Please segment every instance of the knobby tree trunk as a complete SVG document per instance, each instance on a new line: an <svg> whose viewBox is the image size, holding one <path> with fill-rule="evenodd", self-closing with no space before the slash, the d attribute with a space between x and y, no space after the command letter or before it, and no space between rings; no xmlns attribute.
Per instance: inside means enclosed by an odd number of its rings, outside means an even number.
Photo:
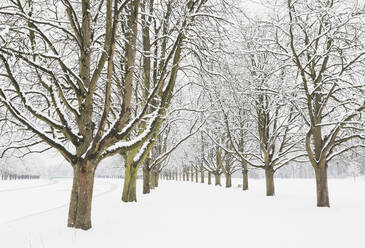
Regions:
<svg viewBox="0 0 365 248"><path fill-rule="evenodd" d="M242 186L242 190L248 190L248 171L247 169L243 169L242 173L243 177Z"/></svg>
<svg viewBox="0 0 365 248"><path fill-rule="evenodd" d="M226 182L226 188L230 188L232 185L232 183L231 174L227 174L229 173L225 174Z"/></svg>
<svg viewBox="0 0 365 248"><path fill-rule="evenodd" d="M150 188L151 184L151 171L149 170L147 165L144 165L143 168L143 194L149 194L150 192L151 186Z"/></svg>
<svg viewBox="0 0 365 248"><path fill-rule="evenodd" d="M135 202L137 201L136 194L136 185L138 170L139 169L133 166L129 165L125 167L125 175L123 191L122 197L122 201L125 202Z"/></svg>
<svg viewBox="0 0 365 248"><path fill-rule="evenodd" d="M269 167L267 168L265 168L266 186L266 195L269 196L273 196L275 195L274 180L274 172L273 168Z"/></svg>
<svg viewBox="0 0 365 248"><path fill-rule="evenodd" d="M216 187L217 185L221 186L221 175L219 174L214 174L215 178L215 183Z"/></svg>
<svg viewBox="0 0 365 248"><path fill-rule="evenodd" d="M316 183L317 195L317 206L320 207L330 207L329 198L328 188L327 171L327 165L319 165L319 166L315 168Z"/></svg>
<svg viewBox="0 0 365 248"><path fill-rule="evenodd" d="M78 164L74 165L73 185L72 187L71 198L69 206L68 223L68 227L71 227L79 229L87 230L92 227L91 222L91 211L93 190L95 169L96 167L96 163L86 159Z"/></svg>
<svg viewBox="0 0 365 248"><path fill-rule="evenodd" d="M208 175L208 185L211 185L211 173L209 170Z"/></svg>

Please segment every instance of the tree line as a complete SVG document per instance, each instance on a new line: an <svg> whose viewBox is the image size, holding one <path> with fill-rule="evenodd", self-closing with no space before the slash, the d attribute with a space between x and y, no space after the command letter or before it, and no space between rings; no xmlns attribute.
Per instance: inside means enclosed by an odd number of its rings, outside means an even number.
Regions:
<svg viewBox="0 0 365 248"><path fill-rule="evenodd" d="M242 189L247 190L250 170L261 170L265 175L267 196L275 195L274 175L281 169L293 163L302 163L312 166L315 175L317 188L317 207L330 207L327 178L329 164L345 160L349 154L363 154L365 126L364 115L365 108L364 59L365 51L364 8L354 1L325 0L313 1L263 1L270 11L257 17L242 10L240 1L230 0L103 0L57 1L35 0L5 0L0 2L0 98L1 156L10 152L26 154L52 149L57 151L73 169L73 181L67 226L87 230L91 228L91 206L95 172L100 162L109 157L119 155L125 170L122 202L137 201L136 185L139 168L143 170L143 192L147 194L156 187L160 176L187 179L204 180L204 171L208 172L208 184L213 176L217 185L221 185L221 175L225 176L227 187L231 186L233 173L242 171ZM181 165L170 159L174 152L180 153ZM190 142L184 153L178 147L191 137Z"/></svg>

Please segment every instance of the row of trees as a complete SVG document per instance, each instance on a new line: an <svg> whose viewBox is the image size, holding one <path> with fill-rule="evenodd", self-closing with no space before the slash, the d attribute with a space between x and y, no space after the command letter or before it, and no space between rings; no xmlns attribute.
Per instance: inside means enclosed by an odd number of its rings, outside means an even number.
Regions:
<svg viewBox="0 0 365 248"><path fill-rule="evenodd" d="M0 108L2 129L7 151L14 150L28 152L39 152L51 149L56 149L73 168L73 184L67 226L86 230L91 228L91 205L95 171L101 161L111 156L119 154L124 159L125 176L122 200L127 202L136 200L136 178L138 169L150 155L158 165L165 155L152 152L158 138L174 94L177 84L178 72L184 70L183 61L190 53L191 44L195 43L194 31L207 19L212 18L213 8L206 0L188 1L154 0L147 1L133 0L107 0L97 1L91 0L69 1L26 0L22 1L5 0L0 2ZM147 170L154 168L153 164L146 166Z"/></svg>
<svg viewBox="0 0 365 248"><path fill-rule="evenodd" d="M205 60L199 74L201 91L207 108L205 114L207 122L201 137L195 139L195 148L190 153L192 158L190 164L199 165L216 177L216 182L220 183L220 175L225 174L228 186L231 174L238 170L243 170L243 187L247 189L247 169L263 170L265 174L267 195L271 197L275 193L274 176L277 171L290 164L309 164L313 169L315 175L317 188L317 207L330 207L327 182L328 166L332 163L346 166L353 155L364 154L365 142L365 102L364 63L365 13L363 7L355 1L294 1L266 2L271 12L258 17L242 16L237 9L229 25L223 25L222 29L230 32L229 36L221 36L217 39L212 38L215 47L223 47Z"/></svg>
<svg viewBox="0 0 365 248"><path fill-rule="evenodd" d="M265 172L267 196L275 195L274 176L277 171L291 163L308 163L314 169L317 185L317 205L329 207L327 179L327 168L330 162L343 160L348 153L363 153L365 126L364 117L365 105L364 62L365 48L365 11L354 1L324 0L313 1L299 0L285 0L269 7L271 13L253 18L239 9L240 1L196 0L177 1L173 0L101 0L60 1L30 0L18 1L6 0L0 2L0 122L3 152L16 151L25 153L40 152L50 149L57 150L72 167L74 176L67 226L86 230L91 228L91 205L95 171L102 160L115 155L122 156L125 171L122 202L136 201L136 184L139 167L143 167L143 192L147 193L158 184L159 174L177 178L177 171L165 172L171 153L183 142L196 133L204 123L204 127L184 155L184 163L196 165L188 171L197 177L207 171L209 184L212 174L219 186L222 173L226 179L226 185L230 187L232 174L241 169L243 177L243 189L248 190L248 173L251 168ZM198 98L194 112L184 105L191 96ZM186 123L177 132L174 123L182 120ZM192 175L182 166L186 178Z"/></svg>

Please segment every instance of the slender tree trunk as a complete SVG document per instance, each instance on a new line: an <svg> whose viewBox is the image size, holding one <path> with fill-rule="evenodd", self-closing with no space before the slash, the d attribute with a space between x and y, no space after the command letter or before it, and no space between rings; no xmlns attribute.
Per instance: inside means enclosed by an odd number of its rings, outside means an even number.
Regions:
<svg viewBox="0 0 365 248"><path fill-rule="evenodd" d="M125 202L135 202L137 201L136 194L136 185L138 170L138 168L136 168L130 165L127 165L125 169L125 175L123 191L122 197L122 201Z"/></svg>
<svg viewBox="0 0 365 248"><path fill-rule="evenodd" d="M153 172L153 173L155 180L154 181L155 185L154 185L156 189L159 185L159 172Z"/></svg>
<svg viewBox="0 0 365 248"><path fill-rule="evenodd" d="M91 222L91 212L93 189L94 181L95 163L86 160L80 164L74 165L74 170L73 183L70 203L69 206L68 223L68 227L71 227L79 229L87 230L92 227Z"/></svg>
<svg viewBox="0 0 365 248"><path fill-rule="evenodd" d="M265 168L266 186L266 195L269 196L273 196L275 195L274 180L274 170L270 167L266 168Z"/></svg>
<svg viewBox="0 0 365 248"><path fill-rule="evenodd" d="M215 178L215 184L217 187L217 185L221 186L221 174L214 174Z"/></svg>
<svg viewBox="0 0 365 248"><path fill-rule="evenodd" d="M150 188L151 190L155 189L156 185L156 178L155 173L154 171L150 171Z"/></svg>
<svg viewBox="0 0 365 248"><path fill-rule="evenodd" d="M243 178L242 185L242 190L248 190L248 171L247 169L243 169L242 174Z"/></svg>
<svg viewBox="0 0 365 248"><path fill-rule="evenodd" d="M226 188L230 188L232 185L232 183L231 174L227 174L229 173L225 174L226 182Z"/></svg>
<svg viewBox="0 0 365 248"><path fill-rule="evenodd" d="M211 173L209 170L208 175L208 185L209 185L213 184L211 182Z"/></svg>
<svg viewBox="0 0 365 248"><path fill-rule="evenodd" d="M205 178L203 177L205 177L204 173L205 175L204 170L201 166L200 172L201 178L201 183L204 183Z"/></svg>
<svg viewBox="0 0 365 248"><path fill-rule="evenodd" d="M196 168L195 171L195 182L198 183L199 181L199 177L198 168Z"/></svg>
<svg viewBox="0 0 365 248"><path fill-rule="evenodd" d="M189 181L189 170L187 170L186 173L186 181Z"/></svg>
<svg viewBox="0 0 365 248"><path fill-rule="evenodd" d="M151 184L150 180L151 182L151 171L149 170L147 165L144 165L143 168L143 194L149 194L150 192Z"/></svg>
<svg viewBox="0 0 365 248"><path fill-rule="evenodd" d="M328 188L327 169L327 165L321 165L315 168L316 183L317 195L317 206L320 207L330 207L329 198Z"/></svg>

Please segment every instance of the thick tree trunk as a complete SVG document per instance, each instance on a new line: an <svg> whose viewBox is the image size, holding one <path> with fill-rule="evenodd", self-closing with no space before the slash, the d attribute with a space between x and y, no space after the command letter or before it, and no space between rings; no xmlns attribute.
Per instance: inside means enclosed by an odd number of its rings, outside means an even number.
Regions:
<svg viewBox="0 0 365 248"><path fill-rule="evenodd" d="M214 174L215 178L215 183L216 187L217 185L221 186L221 175L219 174Z"/></svg>
<svg viewBox="0 0 365 248"><path fill-rule="evenodd" d="M147 167L145 164L143 167L143 194L149 194L150 192L151 186L150 188L151 184L151 172Z"/></svg>
<svg viewBox="0 0 365 248"><path fill-rule="evenodd" d="M208 175L208 185L211 185L211 173L209 170Z"/></svg>
<svg viewBox="0 0 365 248"><path fill-rule="evenodd" d="M79 229L87 230L92 227L91 222L91 210L93 190L94 180L95 164L87 161L85 161L81 164L75 165L74 170L73 183L70 203L69 206L68 223L68 227L71 227Z"/></svg>
<svg viewBox="0 0 365 248"><path fill-rule="evenodd" d="M275 195L274 180L274 171L271 167L265 169L266 185L266 195L269 196L273 196Z"/></svg>
<svg viewBox="0 0 365 248"><path fill-rule="evenodd" d="M242 190L248 190L248 171L247 169L243 169L242 174L243 178L242 185Z"/></svg>
<svg viewBox="0 0 365 248"><path fill-rule="evenodd" d="M327 171L327 165L323 165L325 166L320 166L316 168L315 169L316 182L317 196L317 206L320 207L330 207L329 198L328 188Z"/></svg>
<svg viewBox="0 0 365 248"><path fill-rule="evenodd" d="M232 183L231 174L225 174L226 182L226 188L230 188L232 185Z"/></svg>
<svg viewBox="0 0 365 248"><path fill-rule="evenodd" d="M125 202L135 202L137 201L136 194L136 185L138 170L139 169L129 165L125 167L125 175L123 191L122 197L122 201Z"/></svg>

